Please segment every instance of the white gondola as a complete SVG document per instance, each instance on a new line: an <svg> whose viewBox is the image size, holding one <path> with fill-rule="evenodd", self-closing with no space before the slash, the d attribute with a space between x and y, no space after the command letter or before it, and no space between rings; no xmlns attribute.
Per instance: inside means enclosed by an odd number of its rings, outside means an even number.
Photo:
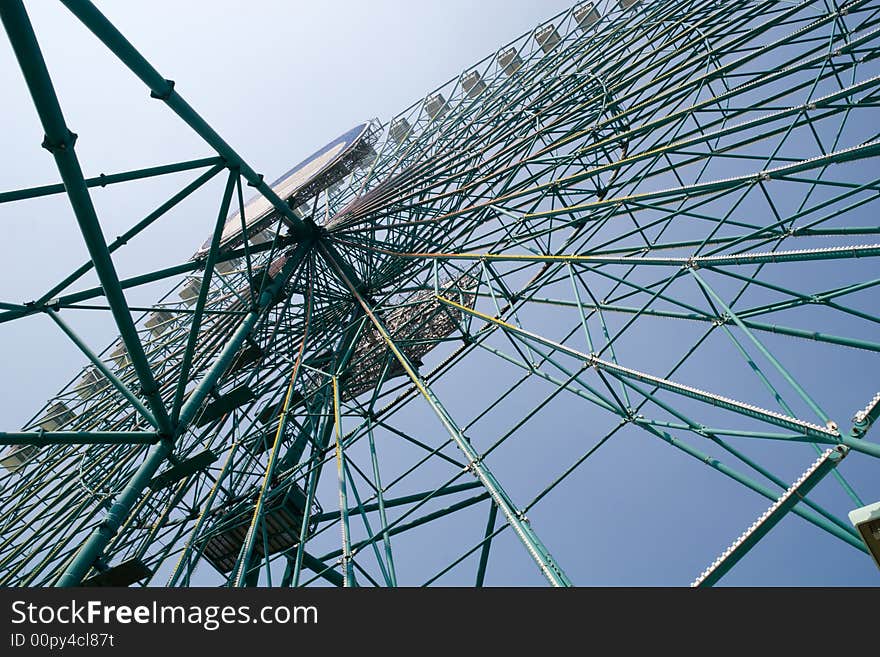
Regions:
<svg viewBox="0 0 880 657"><path fill-rule="evenodd" d="M145 322L145 326L150 329L154 337L158 337L170 327L170 322L174 317L172 313L163 310L159 310L152 313Z"/></svg>
<svg viewBox="0 0 880 657"><path fill-rule="evenodd" d="M497 60L506 74L509 76L513 75L522 65L522 60L514 47L498 52Z"/></svg>
<svg viewBox="0 0 880 657"><path fill-rule="evenodd" d="M534 32L535 39L542 49L545 54L550 53L553 49L561 40L559 33L554 24L549 24L539 28Z"/></svg>
<svg viewBox="0 0 880 657"><path fill-rule="evenodd" d="M0 460L0 465L8 471L15 474L26 462L32 458L39 448L33 445L12 445L3 453L3 457Z"/></svg>
<svg viewBox="0 0 880 657"><path fill-rule="evenodd" d="M234 259L230 260L220 261L216 263L214 268L215 272L222 274L227 274L237 269L240 263L240 259Z"/></svg>
<svg viewBox="0 0 880 657"><path fill-rule="evenodd" d="M488 88L486 84L482 79L478 71L472 71L462 76L461 81L462 87L466 94L471 98L475 98Z"/></svg>
<svg viewBox="0 0 880 657"><path fill-rule="evenodd" d="M449 108L447 103L442 95L439 92L425 98L425 108L432 120L441 117L446 114Z"/></svg>
<svg viewBox="0 0 880 657"><path fill-rule="evenodd" d="M574 8L573 13L574 17L577 22L580 29L585 32L600 20L600 15L593 2L587 2Z"/></svg>
<svg viewBox="0 0 880 657"><path fill-rule="evenodd" d="M110 354L110 358L117 369L122 369L130 364L130 360L127 349L124 343L120 340L116 344Z"/></svg>
<svg viewBox="0 0 880 657"><path fill-rule="evenodd" d="M201 280L197 278L189 278L178 294L182 300L187 306L191 306L195 304L201 287Z"/></svg>
<svg viewBox="0 0 880 657"><path fill-rule="evenodd" d="M92 367L86 369L74 388L74 390L81 399L87 400L93 396L102 389L108 385L106 381L96 368Z"/></svg>
<svg viewBox="0 0 880 657"><path fill-rule="evenodd" d="M273 241L275 236L274 232L268 229L264 229L256 233L250 237L249 242L251 245L255 246Z"/></svg>
<svg viewBox="0 0 880 657"><path fill-rule="evenodd" d="M406 140L411 131L411 127L408 121L405 118L401 117L392 121L389 128L389 133L392 140L399 144Z"/></svg>
<svg viewBox="0 0 880 657"><path fill-rule="evenodd" d="M48 408L45 415L38 421L38 425L45 431L54 431L65 425L76 417L76 413L71 410L62 402L58 401L51 404Z"/></svg>

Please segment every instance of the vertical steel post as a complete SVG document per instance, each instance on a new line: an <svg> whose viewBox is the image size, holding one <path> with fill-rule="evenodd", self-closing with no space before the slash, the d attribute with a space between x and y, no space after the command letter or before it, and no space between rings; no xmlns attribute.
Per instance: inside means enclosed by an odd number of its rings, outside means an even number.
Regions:
<svg viewBox="0 0 880 657"><path fill-rule="evenodd" d="M342 444L342 434L340 408L340 396L337 376L333 375L332 379L333 397L333 412L335 435L335 451L337 467L339 503L341 516L340 520L342 543L342 556L345 587L351 587L355 585L353 569L348 509L344 455Z"/></svg>
<svg viewBox="0 0 880 657"><path fill-rule="evenodd" d="M263 176L255 172L241 157L174 89L174 81L164 79L159 73L94 5L87 0L62 0L63 4L139 78L150 88L152 97L164 102L218 153L234 169L240 169L242 176L268 200L279 214L283 216L297 238L306 238L313 232L292 211L263 180Z"/></svg>
<svg viewBox="0 0 880 657"><path fill-rule="evenodd" d="M240 552L238 567L232 583L235 587L248 585L249 577L257 580L259 571L249 574L257 528L262 524L265 539L265 523L263 512L265 501L274 473L282 440L284 435L292 397L299 375L304 351L308 339L313 299L310 280L306 310L305 325L288 386L262 484L255 504L251 522ZM303 509L301 530L308 525L311 506L310 500ZM264 544L264 555L268 564L269 553ZM268 567L267 574L271 574Z"/></svg>
<svg viewBox="0 0 880 657"><path fill-rule="evenodd" d="M82 173L74 148L76 137L68 128L32 27L21 0L0 3L0 16L45 131L44 147L53 155L89 253L141 386L162 434L171 436L172 426L135 327Z"/></svg>
<svg viewBox="0 0 880 657"><path fill-rule="evenodd" d="M223 228L230 204L236 178L231 172L228 177L217 218L205 264L205 268L194 311L190 325L190 330L188 338L180 365L180 371L172 405L172 420L176 423L179 417L187 382L192 364L207 299L209 294L213 272L216 262Z"/></svg>
<svg viewBox="0 0 880 657"><path fill-rule="evenodd" d="M61 587L77 585L88 571L121 526L151 479L173 448L173 439L165 438L153 447L145 460L120 494L105 518L87 539L56 584ZM250 334L259 319L312 247L311 242L302 242L293 252L282 270L270 286L262 293L258 307L248 315L233 335L215 362L183 406L175 437L185 431L211 390L225 371L241 345Z"/></svg>
<svg viewBox="0 0 880 657"><path fill-rule="evenodd" d="M453 440L468 460L468 468L484 486L549 582L555 586L570 586L571 582L531 527L525 515L518 510L506 492L438 399L418 374L406 355L399 349L386 329L359 292L356 285L351 281L334 255L319 241L317 245L319 251L341 280L349 289L354 298L363 309L386 344L440 420Z"/></svg>

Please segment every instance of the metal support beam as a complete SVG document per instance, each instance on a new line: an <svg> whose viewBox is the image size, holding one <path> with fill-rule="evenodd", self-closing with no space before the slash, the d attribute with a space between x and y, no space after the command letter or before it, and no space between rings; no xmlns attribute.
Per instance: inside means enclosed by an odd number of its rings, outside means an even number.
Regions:
<svg viewBox="0 0 880 657"><path fill-rule="evenodd" d="M225 220L228 213L236 178L234 174L230 173L222 199L205 264L205 269L192 318L190 324L189 334L180 366L180 372L173 400L171 413L172 421L177 422L195 351L206 303L208 296Z"/></svg>
<svg viewBox="0 0 880 657"><path fill-rule="evenodd" d="M11 321L29 315L44 311L49 307L68 307L85 300L106 296L102 287L95 287L59 297L44 304L33 303L22 309L9 310L0 314L0 323ZM205 261L200 258L180 264L121 280L119 285L124 289L140 286L194 271L204 268ZM236 259L244 255L244 249L236 249L222 252L217 258L215 262L224 262ZM269 251L274 247L269 243L250 247L250 253ZM278 248L294 243L285 239L279 244Z"/></svg>
<svg viewBox="0 0 880 657"><path fill-rule="evenodd" d="M121 493L103 521L85 542L56 585L62 587L78 585L128 516L143 491L173 448L173 439L165 439L151 449L145 460ZM278 275L262 294L257 308L247 315L210 369L204 376L182 408L179 421L174 436L179 436L188 428L202 404L258 321L293 273L312 248L311 242L307 241L300 244L293 252Z"/></svg>
<svg viewBox="0 0 880 657"><path fill-rule="evenodd" d="M214 177L224 167L217 165L212 167L186 186L182 190L160 205L157 209L150 213L143 219L108 245L108 249L111 254L133 238ZM41 304L53 299L58 293L65 289L90 270L94 264L90 261L83 264L68 276L42 295L36 303Z"/></svg>
<svg viewBox="0 0 880 657"><path fill-rule="evenodd" d="M448 253L440 252L401 252L379 247L368 247L371 251L410 260L473 261L527 263L567 263L588 266L603 264L672 267L708 267L812 261L876 257L880 256L880 244L821 248L784 251L705 256L681 257L635 256L614 256L599 254L562 254L558 255L478 252Z"/></svg>
<svg viewBox="0 0 880 657"><path fill-rule="evenodd" d="M443 424L450 436L468 460L468 468L486 489L549 582L555 586L571 586L570 581L531 527L525 515L516 507L499 482L424 380L417 374L409 359L397 346L384 326L361 295L356 285L346 275L343 268L321 241L316 244L320 252L352 294L409 377Z"/></svg>
<svg viewBox="0 0 880 657"><path fill-rule="evenodd" d="M746 555L748 551L792 510L799 501L829 473L833 471L848 452L847 447L840 447L827 449L805 473L756 521L714 562L692 583L691 587L704 587L711 586L732 569L734 565Z"/></svg>
<svg viewBox="0 0 880 657"><path fill-rule="evenodd" d="M479 588L483 587L486 569L487 569L489 553L491 546L493 534L495 533L495 527L497 515L497 505L491 504L485 532L484 542L481 551L475 586Z"/></svg>
<svg viewBox="0 0 880 657"><path fill-rule="evenodd" d="M341 515L342 561L344 576L344 584L346 588L355 586L355 581L352 562L353 556L351 549L349 517L348 510L346 485L345 458L342 446L342 433L340 409L340 400L338 380L335 374L332 378L333 396L333 411L335 439L335 452L337 468L338 482L339 507Z"/></svg>
<svg viewBox="0 0 880 657"><path fill-rule="evenodd" d="M102 174L98 176L85 179L86 187L104 187L108 185L174 173L223 164L223 160L218 157L209 157L177 163L157 166L113 174ZM63 183L58 183L0 193L0 204L13 201L35 198L62 193L66 190Z"/></svg>
<svg viewBox="0 0 880 657"><path fill-rule="evenodd" d="M640 425L644 430L683 452L700 462L767 498L771 500L777 500L779 495L778 491L733 469L707 453L697 449L666 432L649 425ZM857 534L849 529L844 529L837 523L832 521L824 514L817 513L811 509L794 506L792 512L860 551L868 552ZM817 508L815 504L804 502L813 508Z"/></svg>
<svg viewBox="0 0 880 657"><path fill-rule="evenodd" d="M251 522L241 548L237 568L234 575L230 580L231 584L238 587L246 585L248 576L258 577L259 569L249 570L257 533L260 526L265 531L264 505L273 479L280 449L285 431L293 393L298 379L304 351L309 336L309 332L313 297L310 290L307 298L305 324L282 408L278 420L273 442L259 494L255 503ZM303 509L301 530L306 529L309 524L309 514L311 510L311 501L308 501ZM268 549L264 549L267 567L267 575L271 572L268 568Z"/></svg>
<svg viewBox="0 0 880 657"><path fill-rule="evenodd" d="M0 445L24 445L45 446L59 444L69 445L86 444L154 444L160 439L156 432L133 431L38 431L36 432L0 432Z"/></svg>
<svg viewBox="0 0 880 657"><path fill-rule="evenodd" d="M16 56L46 134L43 146L53 154L89 253L145 396L157 421L161 433L171 436L172 428L169 418L133 322L111 258L74 149L76 135L67 128L56 94L29 19L21 0L0 3L0 16Z"/></svg>
<svg viewBox="0 0 880 657"><path fill-rule="evenodd" d="M165 79L134 47L104 15L88 0L62 0L63 4L139 78L151 89L151 96L162 101L198 134L226 161L230 168L239 170L248 183L270 201L277 212L284 217L297 239L304 239L312 234L312 229L296 217L289 206L263 181L263 176L255 172L241 157L177 92L173 81Z"/></svg>
<svg viewBox="0 0 880 657"><path fill-rule="evenodd" d="M795 431L799 434L798 439L804 442L832 444L843 444L855 450L880 458L880 445L863 441L827 428L721 396L635 370L579 351L526 330L438 295L438 301L500 327L508 333L531 340L578 359L585 364L610 373L616 377L629 379L653 385L666 390Z"/></svg>
<svg viewBox="0 0 880 657"><path fill-rule="evenodd" d="M158 428L158 423L154 416L120 379L110 371L106 365L65 322L61 319L56 311L49 310L47 314L94 365L114 388L122 394L152 426Z"/></svg>
<svg viewBox="0 0 880 657"><path fill-rule="evenodd" d="M395 536L447 516L491 498L489 492L482 492L443 508L430 512L405 523L394 523L387 530L388 536ZM379 532L352 545L352 550L358 551L378 541L383 539L384 530ZM339 558L342 554L342 550L336 550L319 557L325 561Z"/></svg>
<svg viewBox="0 0 880 657"><path fill-rule="evenodd" d="M450 495L480 487L481 482L476 481L455 485L447 486L437 491L429 491L388 499L384 497L382 503L377 502L362 505L362 510L367 513L395 507L420 502L428 498L432 499ZM335 522L341 517L340 511L329 511L312 516L312 520L319 523L330 521ZM359 507L349 507L348 513L353 514L359 511Z"/></svg>
<svg viewBox="0 0 880 657"><path fill-rule="evenodd" d="M880 393L877 393L871 400L864 409L857 412L853 418L853 426L850 432L851 437L857 439L861 439L880 416Z"/></svg>
<svg viewBox="0 0 880 657"><path fill-rule="evenodd" d="M332 584L338 587L344 587L344 577L332 568L307 552L303 552L302 564Z"/></svg>

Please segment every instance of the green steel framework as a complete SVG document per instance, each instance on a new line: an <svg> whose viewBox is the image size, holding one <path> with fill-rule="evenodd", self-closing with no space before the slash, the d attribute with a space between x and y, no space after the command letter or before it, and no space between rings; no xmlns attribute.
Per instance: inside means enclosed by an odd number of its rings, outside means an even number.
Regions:
<svg viewBox="0 0 880 657"><path fill-rule="evenodd" d="M514 566L492 567L502 542L516 543L552 586L593 581L572 555L589 561L589 528L572 514L554 540L578 544L559 559L545 533L561 495L578 495L574 482L612 444L664 445L730 479L744 496L771 506L721 557L693 552L694 585L714 584L787 514L798 516L868 560L856 530L806 493L823 480L856 507L863 502L838 465L857 460L875 469L880 447L869 439L880 401L856 375L874 372L880 345L877 314L878 200L880 2L774 2L761 0L581 3L508 44L387 122L372 121L376 150L344 180L307 199L281 199L88 0L61 0L64 6L212 148L213 157L86 179L26 12L20 0L6 0L0 15L46 134L43 145L55 159L63 183L0 193L0 204L66 192L91 259L33 302L0 302L0 323L43 313L78 347L86 366L19 431L0 434L0 445L19 446L20 464L0 470L0 585L73 586L135 559L147 569L137 584L397 586L439 583L532 582ZM121 280L110 257L221 172L227 178L208 252L178 265ZM94 187L188 171L198 177L109 244L90 198ZM271 201L270 241L220 248L220 234L231 207L244 213L243 181ZM63 318L76 310L110 311L121 341L95 350ZM205 549L235 508L247 517L228 573L209 565ZM300 493L303 517L282 549L272 548L279 501ZM172 288L154 306L130 307L124 290L166 279ZM823 381L819 364L839 357L853 372L845 381ZM93 268L101 286L71 291ZM539 453L533 477L514 462ZM547 426L579 438L556 446ZM729 524L718 536L718 551L739 532ZM543 424L568 397L562 424ZM622 519L616 532L638 532L636 519ZM627 459L645 458L647 448L633 446Z"/></svg>

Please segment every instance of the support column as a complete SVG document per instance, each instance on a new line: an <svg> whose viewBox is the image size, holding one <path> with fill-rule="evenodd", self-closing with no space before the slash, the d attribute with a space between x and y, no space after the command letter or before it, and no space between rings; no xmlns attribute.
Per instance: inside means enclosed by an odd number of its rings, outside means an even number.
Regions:
<svg viewBox="0 0 880 657"><path fill-rule="evenodd" d="M723 577L740 560L777 524L794 508L797 503L829 473L833 471L849 451L845 446L839 446L826 450L806 472L760 517L715 561L690 585L694 587L704 587L711 586Z"/></svg>
<svg viewBox="0 0 880 657"><path fill-rule="evenodd" d="M0 16L45 131L44 146L54 157L89 253L141 386L162 434L169 437L172 432L171 423L136 330L82 173L74 148L76 137L68 128L32 27L21 0L12 0L0 3Z"/></svg>
<svg viewBox="0 0 880 657"><path fill-rule="evenodd" d="M506 492L438 399L424 381L416 372L408 357L397 346L384 326L359 292L357 287L345 273L344 268L322 242L317 242L317 248L340 279L349 289L355 299L414 384L443 424L452 439L467 458L468 468L480 481L550 583L555 586L572 586L570 581L531 527L524 513L518 510Z"/></svg>
<svg viewBox="0 0 880 657"><path fill-rule="evenodd" d="M174 438L165 438L152 448L138 470L132 477L113 505L104 521L99 524L82 546L56 585L62 587L77 586L112 539L135 505L152 477L173 449ZM175 438L186 431L205 399L225 371L244 341L251 333L258 320L271 305L274 298L312 248L311 242L304 242L298 246L274 281L262 294L257 308L248 314L182 408Z"/></svg>
<svg viewBox="0 0 880 657"><path fill-rule="evenodd" d="M173 81L163 78L159 73L97 8L89 0L62 0L63 4L135 74L150 88L152 97L162 101L198 134L226 161L230 168L238 169L251 186L271 202L276 211L284 218L296 238L305 240L313 231L297 217L289 206L263 181L263 175L255 172L241 157L177 92Z"/></svg>

